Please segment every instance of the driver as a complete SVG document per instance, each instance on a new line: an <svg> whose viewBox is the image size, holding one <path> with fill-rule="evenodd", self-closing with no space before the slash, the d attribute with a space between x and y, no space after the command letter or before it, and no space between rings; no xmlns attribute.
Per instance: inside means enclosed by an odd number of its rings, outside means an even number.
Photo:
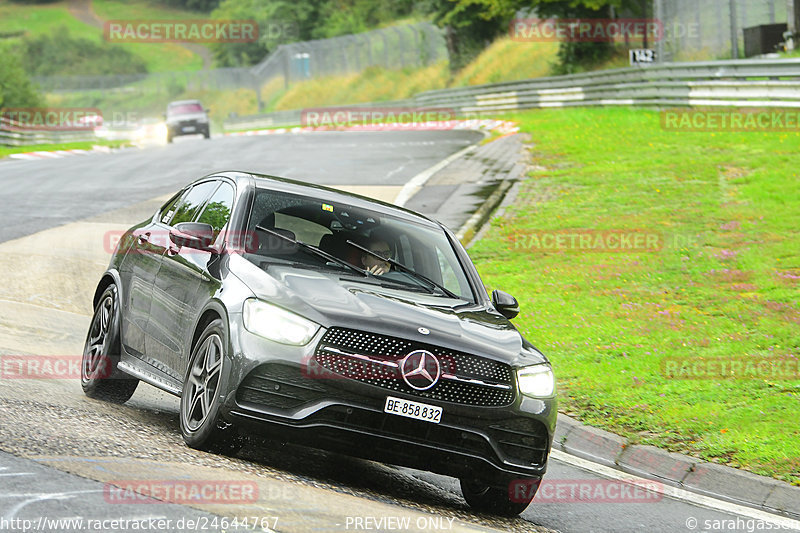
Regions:
<svg viewBox="0 0 800 533"><path fill-rule="evenodd" d="M361 263L364 269L375 275L382 275L387 273L391 269L391 265L388 261L384 261L372 255L365 253L361 253ZM382 239L376 239L366 244L364 247L384 258L392 258L392 251L388 243Z"/></svg>

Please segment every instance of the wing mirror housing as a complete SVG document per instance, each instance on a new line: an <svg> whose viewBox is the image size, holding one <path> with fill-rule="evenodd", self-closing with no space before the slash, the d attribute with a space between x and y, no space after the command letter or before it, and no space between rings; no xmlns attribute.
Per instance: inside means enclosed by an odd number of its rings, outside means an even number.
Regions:
<svg viewBox="0 0 800 533"><path fill-rule="evenodd" d="M211 251L211 244L214 238L214 232L213 228L210 224L193 222L185 222L175 225L170 231L170 240L177 245L181 247L186 247L203 251Z"/></svg>
<svg viewBox="0 0 800 533"><path fill-rule="evenodd" d="M509 294L499 290L494 290L492 293L492 302L496 310L502 315L508 319L512 319L519 315L519 305L517 300Z"/></svg>

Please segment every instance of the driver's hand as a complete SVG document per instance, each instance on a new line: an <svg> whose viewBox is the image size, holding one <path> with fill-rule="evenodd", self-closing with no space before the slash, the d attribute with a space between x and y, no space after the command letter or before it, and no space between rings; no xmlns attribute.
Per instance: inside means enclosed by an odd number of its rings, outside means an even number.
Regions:
<svg viewBox="0 0 800 533"><path fill-rule="evenodd" d="M385 263L380 263L382 264L377 264L372 266L367 269L367 271L374 275L382 275L389 271L389 265Z"/></svg>

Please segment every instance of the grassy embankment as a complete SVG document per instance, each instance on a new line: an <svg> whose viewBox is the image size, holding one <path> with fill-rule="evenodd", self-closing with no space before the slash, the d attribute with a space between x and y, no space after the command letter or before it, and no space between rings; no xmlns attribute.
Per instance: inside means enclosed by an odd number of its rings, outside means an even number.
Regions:
<svg viewBox="0 0 800 533"><path fill-rule="evenodd" d="M54 28L62 25L68 28L72 37L79 37L99 42L103 40L103 30L80 20L71 13L68 7L69 2L65 1L37 5L13 3L9 0L0 0L0 33L13 32L24 30L28 36L35 36L51 33ZM150 72L197 70L202 68L202 57L175 43L115 43L114 46L122 47L144 59ZM145 0L93 0L94 13L104 20L171 20L193 18L200 18L197 13L165 7Z"/></svg>
<svg viewBox="0 0 800 533"><path fill-rule="evenodd" d="M717 358L737 358L746 364L782 356L796 367L800 351L800 189L796 159L800 134L772 132L751 133L664 131L657 111L610 108L530 111L512 116L533 139L533 168L512 207L493 220L488 234L470 250L485 281L518 296L522 310L516 326L552 359L559 381L561 410L589 423L650 444L800 484L800 379L777 379L770 374L775 365L757 367L756 379L680 379L667 376L667 361L709 362ZM589 251L567 243L565 251L552 251L543 236L568 229L581 229L596 237L618 229L658 235L664 248L654 252L616 253Z"/></svg>

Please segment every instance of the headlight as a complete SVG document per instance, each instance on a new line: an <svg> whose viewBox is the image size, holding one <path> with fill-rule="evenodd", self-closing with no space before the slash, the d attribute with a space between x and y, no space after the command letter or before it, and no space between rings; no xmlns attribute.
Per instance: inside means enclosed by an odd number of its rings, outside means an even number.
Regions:
<svg viewBox="0 0 800 533"><path fill-rule="evenodd" d="M245 328L256 335L284 344L295 345L306 345L319 329L319 325L295 314L257 299L252 298L245 301L243 311L243 319Z"/></svg>
<svg viewBox="0 0 800 533"><path fill-rule="evenodd" d="M517 372L519 388L524 395L535 397L544 398L552 396L555 390L555 378L551 367L547 364L539 364L518 369Z"/></svg>

